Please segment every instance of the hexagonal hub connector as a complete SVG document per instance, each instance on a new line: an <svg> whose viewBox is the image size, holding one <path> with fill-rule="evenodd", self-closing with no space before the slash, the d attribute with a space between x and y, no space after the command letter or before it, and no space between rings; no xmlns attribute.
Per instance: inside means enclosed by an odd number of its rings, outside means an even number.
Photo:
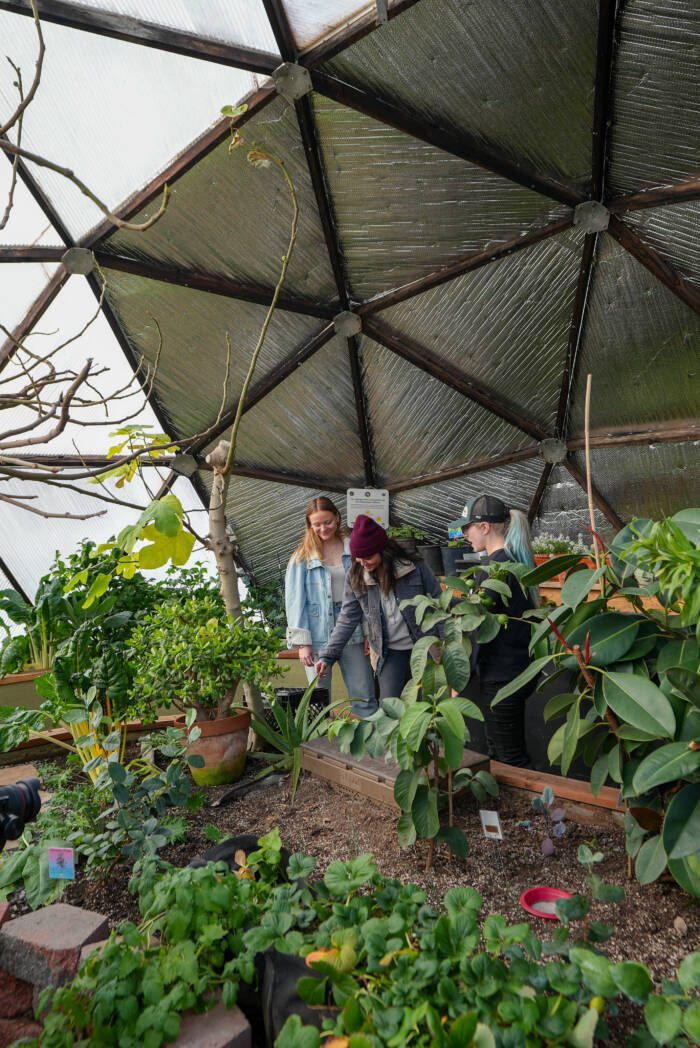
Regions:
<svg viewBox="0 0 700 1048"><path fill-rule="evenodd" d="M566 459L568 451L566 444L561 440L554 438L546 438L540 442L539 448L539 452L544 461L548 463L554 464L562 462Z"/></svg>
<svg viewBox="0 0 700 1048"><path fill-rule="evenodd" d="M333 321L336 334L346 338L359 334L362 329L362 322L360 317L356 314L350 311L344 311L334 316Z"/></svg>
<svg viewBox="0 0 700 1048"><path fill-rule="evenodd" d="M294 102L309 93L312 89L311 77L307 69L297 64L289 63L284 63L274 70L272 75L277 92L289 101Z"/></svg>
<svg viewBox="0 0 700 1048"><path fill-rule="evenodd" d="M593 233L606 230L608 226L610 214L607 208L597 201L586 201L576 206L574 210L574 225L579 226L587 233Z"/></svg>
<svg viewBox="0 0 700 1048"><path fill-rule="evenodd" d="M68 273L75 275L87 275L92 272L95 266L95 259L92 251L86 248L74 247L70 247L63 255L61 260Z"/></svg>

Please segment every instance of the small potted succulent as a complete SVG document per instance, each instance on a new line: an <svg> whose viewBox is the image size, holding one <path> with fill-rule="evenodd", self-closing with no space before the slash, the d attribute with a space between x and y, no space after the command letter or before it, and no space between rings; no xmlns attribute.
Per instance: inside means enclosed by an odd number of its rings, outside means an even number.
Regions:
<svg viewBox="0 0 700 1048"><path fill-rule="evenodd" d="M277 672L276 659L280 645L278 634L260 622L249 619L239 622L227 618L220 597L209 595L180 602L175 600L158 605L131 635L131 642L135 673L133 689L135 697L155 715L158 708L174 706L185 714L191 710L186 722L195 724L187 754L202 756L203 767L192 767L193 776L199 785L215 785L236 781L242 774L245 766L250 710L233 705L238 685L245 682L261 685Z"/></svg>

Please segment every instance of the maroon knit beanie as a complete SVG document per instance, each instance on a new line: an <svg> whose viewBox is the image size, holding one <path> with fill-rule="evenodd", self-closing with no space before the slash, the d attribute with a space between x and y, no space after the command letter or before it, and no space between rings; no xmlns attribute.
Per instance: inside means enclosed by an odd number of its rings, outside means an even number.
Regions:
<svg viewBox="0 0 700 1048"><path fill-rule="evenodd" d="M373 519L361 513L355 520L350 540L350 552L354 558L369 558L383 550L388 541L387 532Z"/></svg>

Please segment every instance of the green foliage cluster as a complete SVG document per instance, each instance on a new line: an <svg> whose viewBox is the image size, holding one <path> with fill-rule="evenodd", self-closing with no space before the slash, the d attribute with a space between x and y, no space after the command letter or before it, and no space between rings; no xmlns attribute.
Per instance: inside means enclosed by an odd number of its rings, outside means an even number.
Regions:
<svg viewBox="0 0 700 1048"><path fill-rule="evenodd" d="M600 950L592 922L573 934L580 919L572 912L549 940L540 940L526 922L509 925L501 915L491 914L480 924L481 895L467 886L449 890L440 909L428 907L423 889L381 876L370 855L330 863L322 879L310 885L315 859L293 854L284 877L279 835L274 829L234 874L222 863L195 869L160 868L152 859L137 866L130 887L139 894L141 924L124 923L102 951L92 953L71 984L44 993L42 1048L108 1046L157 1048L177 1037L183 1010L207 1011L221 998L228 1007L236 1003L241 982L254 983L260 953L269 950L308 957L309 974L298 981L298 994L311 1005L334 1004L337 1018L325 1021L324 1037L333 1033L346 1048L398 1048L406 1043L419 1048L537 1048L544 1045L588 1048L608 1036L607 1017L616 1014L619 997L645 1006L645 1026L634 1035L637 1048L668 1042L679 1048L697 1039L700 1028L700 1006L693 996L700 984L700 954L691 954L682 962L675 980L664 980L661 993L654 993L648 969L632 960L614 964ZM277 1039L277 1048L319 1048L322 1033L291 1016Z"/></svg>
<svg viewBox="0 0 700 1048"><path fill-rule="evenodd" d="M545 719L566 715L551 741L548 756L566 774L577 755L591 767L591 783L595 795L608 780L619 786L630 810L626 817L627 849L635 861L636 876L643 883L652 882L668 868L683 889L700 898L700 650L698 639L700 603L697 566L700 556L700 510L686 510L663 522L636 521L617 535L599 569L577 568L569 557L559 557L521 577L522 585L534 585L561 571L569 571L561 590L561 606L527 613L533 624L531 652L535 657L529 668L496 695L495 704L547 669L553 675L568 670L576 674L572 690L551 699L545 708ZM619 596L631 603L633 612L618 611ZM588 599L597 584L601 592Z"/></svg>
<svg viewBox="0 0 700 1048"><path fill-rule="evenodd" d="M207 596L183 601L167 601L157 607L141 621L132 634L130 640L135 670L133 692L140 704L154 712L160 706L174 705L183 710L195 708L199 720L228 715L239 682L262 684L276 672L276 660L279 650L279 636L263 624L249 619L242 622L227 619L222 612L220 597Z"/></svg>
<svg viewBox="0 0 700 1048"><path fill-rule="evenodd" d="M284 585L282 579L266 584L259 584L249 577L245 579L247 590L246 595L242 603L242 609L245 616L255 619L260 618L269 628L279 631L280 639L283 638L286 627L286 615L284 591Z"/></svg>
<svg viewBox="0 0 700 1048"><path fill-rule="evenodd" d="M427 539L427 534L422 530L409 524L402 524L389 527L387 531L388 536L393 539L398 540L406 539L413 540L418 543L423 542Z"/></svg>

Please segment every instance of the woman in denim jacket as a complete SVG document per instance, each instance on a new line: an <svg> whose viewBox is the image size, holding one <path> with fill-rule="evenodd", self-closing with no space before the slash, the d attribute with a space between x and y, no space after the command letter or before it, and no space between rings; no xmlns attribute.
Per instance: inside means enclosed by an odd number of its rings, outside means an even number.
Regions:
<svg viewBox="0 0 700 1048"><path fill-rule="evenodd" d="M316 670L321 676L337 661L342 660L345 647L363 616L367 623L370 655L378 677L380 698L399 696L410 675L410 656L414 643L425 634L442 635L441 627L424 631L417 622L414 606L400 608L401 602L422 595L440 597L441 588L434 574L425 564L414 562L406 552L388 537L387 533L376 521L364 515L358 515L349 544L353 562L346 581L342 608L331 636L321 650L316 665Z"/></svg>
<svg viewBox="0 0 700 1048"><path fill-rule="evenodd" d="M287 624L287 644L289 648L296 648L309 680L315 675L314 663L333 630L342 602L346 573L351 563L347 533L341 526L340 513L332 501L324 496L312 499L307 508L305 535L288 563L285 581L285 593ZM377 710L373 673L366 651L362 628L359 619L339 660L342 676L352 703L352 713L363 718ZM326 686L330 692L330 674Z"/></svg>

